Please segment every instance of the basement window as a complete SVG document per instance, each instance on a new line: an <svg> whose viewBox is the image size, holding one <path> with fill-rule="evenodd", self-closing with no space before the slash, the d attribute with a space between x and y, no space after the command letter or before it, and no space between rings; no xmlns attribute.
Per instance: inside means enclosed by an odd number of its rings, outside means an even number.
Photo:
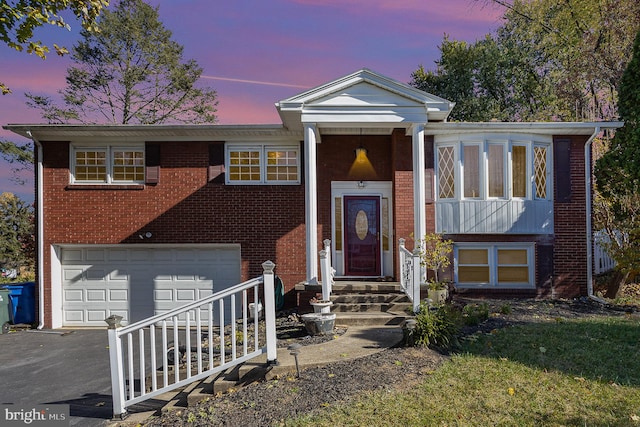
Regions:
<svg viewBox="0 0 640 427"><path fill-rule="evenodd" d="M455 263L455 277L456 286L463 288L482 288L486 287L501 288L534 288L534 244L503 244L460 243L455 245L454 249Z"/></svg>

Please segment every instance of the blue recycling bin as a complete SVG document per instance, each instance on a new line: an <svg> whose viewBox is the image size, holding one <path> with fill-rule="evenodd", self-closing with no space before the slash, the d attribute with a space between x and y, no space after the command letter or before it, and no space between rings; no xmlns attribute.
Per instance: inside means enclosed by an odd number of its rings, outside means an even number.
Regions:
<svg viewBox="0 0 640 427"><path fill-rule="evenodd" d="M13 324L32 324L35 320L35 282L27 282L25 283L19 283L4 285L3 287L9 291L10 307L10 315Z"/></svg>

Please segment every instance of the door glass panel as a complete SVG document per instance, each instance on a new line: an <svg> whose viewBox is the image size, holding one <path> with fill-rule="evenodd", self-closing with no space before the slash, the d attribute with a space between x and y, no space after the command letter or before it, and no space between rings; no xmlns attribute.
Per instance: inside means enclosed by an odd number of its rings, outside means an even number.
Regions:
<svg viewBox="0 0 640 427"><path fill-rule="evenodd" d="M342 228L343 230L342 221L342 198L337 196L334 200L335 206L335 233L333 245L336 251L342 251Z"/></svg>

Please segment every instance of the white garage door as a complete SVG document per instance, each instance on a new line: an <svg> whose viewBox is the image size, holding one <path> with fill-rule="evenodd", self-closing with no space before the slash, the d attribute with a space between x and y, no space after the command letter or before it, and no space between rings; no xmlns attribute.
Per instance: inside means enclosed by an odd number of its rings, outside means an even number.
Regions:
<svg viewBox="0 0 640 427"><path fill-rule="evenodd" d="M63 320L64 326L105 326L104 319L113 314L123 316L123 324L131 323L177 307L212 294L240 282L240 247L171 247L161 246L153 247L127 246L123 245L115 247L101 247L63 248L61 252Z"/></svg>

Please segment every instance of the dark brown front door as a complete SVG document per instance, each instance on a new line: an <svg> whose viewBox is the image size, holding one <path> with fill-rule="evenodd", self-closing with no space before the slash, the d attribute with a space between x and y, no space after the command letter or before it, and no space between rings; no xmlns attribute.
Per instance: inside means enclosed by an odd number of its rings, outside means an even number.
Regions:
<svg viewBox="0 0 640 427"><path fill-rule="evenodd" d="M344 228L346 248L345 257L345 276L381 276L380 239L380 196L344 196L345 209Z"/></svg>

